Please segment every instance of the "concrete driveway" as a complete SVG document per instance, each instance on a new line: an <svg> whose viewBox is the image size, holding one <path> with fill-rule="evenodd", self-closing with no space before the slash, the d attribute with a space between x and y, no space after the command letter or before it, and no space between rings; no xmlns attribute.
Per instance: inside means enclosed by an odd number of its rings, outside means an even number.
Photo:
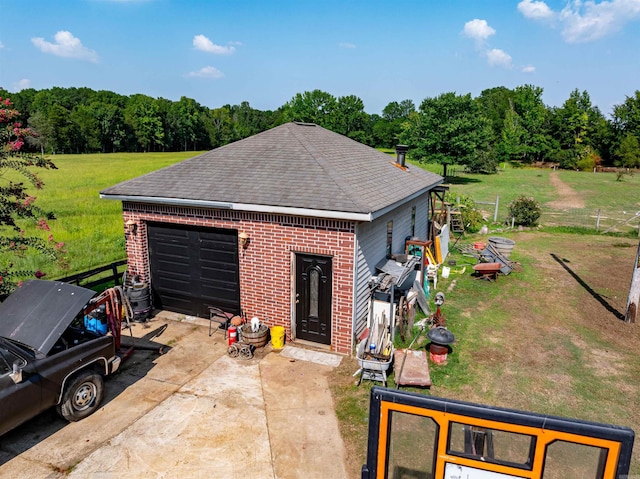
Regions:
<svg viewBox="0 0 640 479"><path fill-rule="evenodd" d="M222 334L208 335L208 323L198 319L162 313L148 323L132 325L133 336L143 337L167 323L167 330L147 345L165 345L166 352L161 355L156 351L138 351L124 364L120 373L106 382L106 397L101 409L85 420L68 424L50 410L0 438L0 477L43 478L262 478L269 479L346 477L343 445L327 380L328 373L340 362L340 356L287 345L282 351L273 351L270 345L258 350L252 360L232 359L226 353L226 343Z"/></svg>

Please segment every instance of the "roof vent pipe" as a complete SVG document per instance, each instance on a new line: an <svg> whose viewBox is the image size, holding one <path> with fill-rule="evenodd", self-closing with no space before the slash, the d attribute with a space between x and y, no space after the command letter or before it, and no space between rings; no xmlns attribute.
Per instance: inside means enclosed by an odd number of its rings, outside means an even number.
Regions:
<svg viewBox="0 0 640 479"><path fill-rule="evenodd" d="M396 150L397 158L396 162L399 166L404 167L405 167L405 162L406 154L409 148L407 145L396 145L395 150Z"/></svg>

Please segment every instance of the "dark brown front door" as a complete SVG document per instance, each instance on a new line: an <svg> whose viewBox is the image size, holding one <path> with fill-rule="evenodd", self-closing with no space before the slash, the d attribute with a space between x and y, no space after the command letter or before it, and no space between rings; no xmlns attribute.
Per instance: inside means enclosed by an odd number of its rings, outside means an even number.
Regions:
<svg viewBox="0 0 640 479"><path fill-rule="evenodd" d="M328 257L296 254L296 337L303 340L307 340L325 344L331 344L332 274L332 259Z"/></svg>

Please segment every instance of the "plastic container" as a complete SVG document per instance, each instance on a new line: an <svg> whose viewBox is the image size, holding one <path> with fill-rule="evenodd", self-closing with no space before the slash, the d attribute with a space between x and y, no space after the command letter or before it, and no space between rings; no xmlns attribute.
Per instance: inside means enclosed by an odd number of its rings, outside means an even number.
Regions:
<svg viewBox="0 0 640 479"><path fill-rule="evenodd" d="M507 238L499 237L489 237L488 241L494 248L506 258L509 258L515 245L515 241Z"/></svg>
<svg viewBox="0 0 640 479"><path fill-rule="evenodd" d="M108 330L107 319L105 318L99 318L88 315L84 317L84 324L86 329L93 332L103 335L106 335Z"/></svg>
<svg viewBox="0 0 640 479"><path fill-rule="evenodd" d="M430 343L429 348L430 354L430 358L434 363L439 364L444 364L447 362L447 358L449 349L447 346L433 343Z"/></svg>
<svg viewBox="0 0 640 479"><path fill-rule="evenodd" d="M134 283L134 286L126 289L125 294L131 306L134 316L133 320L143 322L149 319L151 308L151 294L150 287L144 283Z"/></svg>
<svg viewBox="0 0 640 479"><path fill-rule="evenodd" d="M285 328L282 326L272 326L270 330L271 336L271 342L274 349L280 349L284 347L285 341Z"/></svg>

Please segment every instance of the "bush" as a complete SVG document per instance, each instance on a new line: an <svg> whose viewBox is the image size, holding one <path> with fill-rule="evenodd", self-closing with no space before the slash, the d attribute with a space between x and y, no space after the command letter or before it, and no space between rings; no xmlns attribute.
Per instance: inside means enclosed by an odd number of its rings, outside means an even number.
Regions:
<svg viewBox="0 0 640 479"><path fill-rule="evenodd" d="M465 231L472 233L478 232L484 221L481 213L477 208L474 200L470 196L464 195L456 195L452 192L447 192L445 199L447 202L460 207L461 215L463 224L465 227Z"/></svg>
<svg viewBox="0 0 640 479"><path fill-rule="evenodd" d="M515 224L526 226L535 226L541 215L541 205L532 197L521 195L509 203L508 208L509 213L508 220L509 223L513 219Z"/></svg>

